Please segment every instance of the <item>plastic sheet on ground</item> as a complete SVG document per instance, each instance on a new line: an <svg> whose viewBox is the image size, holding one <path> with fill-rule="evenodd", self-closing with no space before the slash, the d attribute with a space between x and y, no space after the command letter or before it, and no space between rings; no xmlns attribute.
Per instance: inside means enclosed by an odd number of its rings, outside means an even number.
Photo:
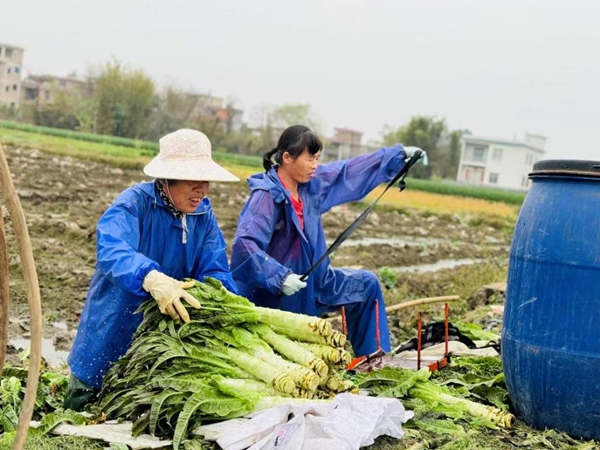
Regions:
<svg viewBox="0 0 600 450"><path fill-rule="evenodd" d="M108 421L102 424L92 425L73 425L64 423L57 426L50 431L51 434L87 437L91 439L95 439L102 440L108 443L115 443L124 444L133 450L146 449L157 449L161 448L172 447L172 442L169 440L162 440L146 434L133 438L131 433L132 423L128 422L119 423L116 421ZM40 423L32 421L31 425L35 427Z"/></svg>
<svg viewBox="0 0 600 450"><path fill-rule="evenodd" d="M377 437L383 435L400 438L404 435L401 425L414 416L412 411L406 411L398 399L370 397L352 394L339 394L331 402L325 403L312 402L301 404L288 403L255 413L245 418L229 420L199 427L193 432L211 441L216 441L223 450L324 450L354 450L373 444Z"/></svg>
<svg viewBox="0 0 600 450"><path fill-rule="evenodd" d="M493 347L477 348L471 349L463 343L458 341L448 341L448 350L452 355L459 356L499 356L498 352ZM445 350L445 343L440 343L427 347L421 351L421 356L429 358L433 357L436 358L440 358L444 356ZM417 359L417 350L411 350L399 353L393 357L397 358L412 359ZM477 341L476 344L481 342Z"/></svg>

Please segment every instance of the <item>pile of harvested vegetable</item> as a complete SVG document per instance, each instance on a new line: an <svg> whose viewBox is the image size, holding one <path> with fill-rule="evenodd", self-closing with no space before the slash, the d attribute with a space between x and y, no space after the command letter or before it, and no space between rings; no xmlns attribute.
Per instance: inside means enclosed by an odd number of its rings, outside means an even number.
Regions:
<svg viewBox="0 0 600 450"><path fill-rule="evenodd" d="M599 443L579 441L555 430L542 431L533 429L517 419L511 429L484 427L469 414L453 408L445 407L441 404L432 407L413 397L410 389L402 401L406 406L415 409L415 418L402 425L406 435L401 440L385 437L378 438L371 450L432 449L456 450L477 449L507 449L590 450L600 448ZM428 382L447 388L452 386L458 396L473 399L482 404L495 404L506 410L507 395L503 381L500 359L492 357L455 357L449 366L433 374ZM56 450L69 448L101 450L104 446L82 437L47 436L43 439L39 436L61 422L85 423L86 419L76 413L61 410L67 379L64 374L44 368L41 374L34 418L48 425L28 437L26 449ZM23 367L6 366L0 391L0 408L4 419L0 425L0 450L10 450L16 422L22 403L27 372L25 359ZM372 395L400 395L401 390L391 393L389 389L402 382L392 374L395 370L386 369L387 375L379 376L376 371L362 379L368 380ZM186 449L217 449L211 444L197 439L183 443ZM411 374L403 371L397 373Z"/></svg>
<svg viewBox="0 0 600 450"><path fill-rule="evenodd" d="M330 398L337 393L357 389L352 381L343 377L343 369L350 359L350 355L343 347L346 342L346 336L333 330L330 323L317 318L256 306L246 299L227 291L219 281L207 277L205 283L199 282L188 291L200 301L202 308L190 310L190 323L178 324L159 313L154 302L150 301L142 305L144 319L137 331L135 341L128 351L106 374L101 391L100 409L109 418L126 418L134 421L133 434L148 432L156 436L172 436L176 449L191 430L204 421L236 417L288 401L292 398L305 401Z"/></svg>
<svg viewBox="0 0 600 450"><path fill-rule="evenodd" d="M133 434L145 432L161 437L173 437L174 448L178 448L190 431L204 422L237 417L291 400L298 401L326 400L341 392L367 388L375 395L400 398L412 397L411 406L418 410L439 411L455 419L467 415L477 422L489 427L509 427L514 417L505 410L463 398L458 391L432 383L428 369L419 371L392 369L352 375L343 371L351 355L343 348L346 336L332 329L329 322L317 318L276 310L257 307L244 298L229 292L216 280L208 278L205 283L198 282L188 291L201 302L201 309L190 311L191 322L179 325L159 313L152 301L143 305L144 319L137 332L135 342L128 351L109 371L104 380L99 408L109 418L122 418L134 421Z"/></svg>
<svg viewBox="0 0 600 450"><path fill-rule="evenodd" d="M39 436L45 434L58 424L66 421L78 424L89 423L85 417L73 411L61 411L65 393L68 386L68 376L64 374L45 370L43 367L39 379L34 411L34 420L41 420L41 425L37 428L30 430L29 434ZM5 444L10 445L15 435L24 398L28 369L27 365L28 361L26 353L22 357L23 367L7 364L4 368L0 382L0 449Z"/></svg>

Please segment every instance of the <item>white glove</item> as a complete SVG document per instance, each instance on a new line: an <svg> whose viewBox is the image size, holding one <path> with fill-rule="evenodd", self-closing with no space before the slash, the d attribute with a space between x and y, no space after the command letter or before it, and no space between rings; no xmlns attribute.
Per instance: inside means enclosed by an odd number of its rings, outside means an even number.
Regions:
<svg viewBox="0 0 600 450"><path fill-rule="evenodd" d="M285 279L282 285L282 291L285 295L289 296L294 294L303 288L307 286L307 283L301 280L301 276L293 273L290 273Z"/></svg>
<svg viewBox="0 0 600 450"><path fill-rule="evenodd" d="M143 283L143 287L156 301L159 307L161 313L170 315L173 319L177 321L181 318L184 322L189 322L190 318L186 309L180 301L181 297L192 307L199 309L201 306L198 300L184 290L195 286L195 281L182 282L168 276L156 270L152 270L145 278Z"/></svg>
<svg viewBox="0 0 600 450"><path fill-rule="evenodd" d="M425 151L417 147L404 147L405 152L406 156L406 161L407 161L412 157L414 156L417 150L421 151L422 153L420 159L419 157L419 161L422 161L423 165L427 165L427 155Z"/></svg>

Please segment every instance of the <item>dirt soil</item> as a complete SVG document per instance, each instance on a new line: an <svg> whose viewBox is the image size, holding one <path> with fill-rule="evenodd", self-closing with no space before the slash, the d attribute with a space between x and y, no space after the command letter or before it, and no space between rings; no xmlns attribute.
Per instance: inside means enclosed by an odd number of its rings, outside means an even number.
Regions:
<svg viewBox="0 0 600 450"><path fill-rule="evenodd" d="M95 226L100 216L122 190L131 185L147 179L140 170L125 170L104 164L51 155L39 151L5 147L14 182L26 217L37 267L43 305L45 338L51 339L57 350L68 351L72 342L95 263ZM392 280L390 295L392 303L407 296L414 298L425 295L445 295L476 271L477 264L424 273L401 273L403 267L435 263L441 261L466 260L470 262L496 262L501 266L506 261L512 223L467 216L426 214L417 212L398 212L379 205L369 218L333 256L332 265L368 268L378 273L386 266L398 272L398 281ZM9 244L11 304L9 340L28 338L27 303L19 261L9 216L4 205L2 209ZM246 183L216 183L211 186L210 199L228 244L232 242L239 213L247 197ZM337 207L323 216L323 220L328 239L332 240L352 222L365 205L356 204Z"/></svg>

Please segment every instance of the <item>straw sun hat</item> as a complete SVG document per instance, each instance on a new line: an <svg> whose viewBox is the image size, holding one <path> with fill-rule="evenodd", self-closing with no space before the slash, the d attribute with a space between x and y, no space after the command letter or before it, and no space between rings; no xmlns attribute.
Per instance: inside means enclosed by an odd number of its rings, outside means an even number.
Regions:
<svg viewBox="0 0 600 450"><path fill-rule="evenodd" d="M143 170L145 174L154 178L199 181L240 181L237 177L226 170L212 160L211 155L211 144L206 135L199 131L188 129L181 129L162 137L159 141L159 153Z"/></svg>

